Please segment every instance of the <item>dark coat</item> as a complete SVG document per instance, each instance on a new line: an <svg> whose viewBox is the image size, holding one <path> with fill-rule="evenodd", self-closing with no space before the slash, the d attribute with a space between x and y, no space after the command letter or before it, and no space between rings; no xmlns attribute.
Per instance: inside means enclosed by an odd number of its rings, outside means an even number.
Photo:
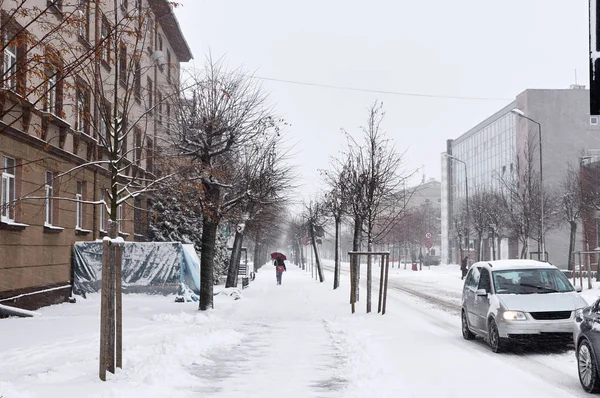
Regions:
<svg viewBox="0 0 600 398"><path fill-rule="evenodd" d="M284 270L287 271L284 261L280 258L277 258L274 262L274 266L283 266Z"/></svg>
<svg viewBox="0 0 600 398"><path fill-rule="evenodd" d="M467 268L468 262L468 258L465 257L461 262L461 270L466 270Z"/></svg>

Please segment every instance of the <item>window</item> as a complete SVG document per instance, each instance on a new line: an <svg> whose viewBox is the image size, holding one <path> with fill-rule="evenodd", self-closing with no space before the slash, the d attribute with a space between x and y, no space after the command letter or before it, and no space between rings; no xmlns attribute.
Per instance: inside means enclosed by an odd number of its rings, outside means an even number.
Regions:
<svg viewBox="0 0 600 398"><path fill-rule="evenodd" d="M127 82L127 49L124 43L120 43L119 54L119 76L121 83L126 84Z"/></svg>
<svg viewBox="0 0 600 398"><path fill-rule="evenodd" d="M75 14L78 19L77 24L78 22L78 35L85 40L89 42L89 23L88 0L78 0L78 5Z"/></svg>
<svg viewBox="0 0 600 398"><path fill-rule="evenodd" d="M55 115L58 115L57 101L58 97L57 91L58 85L58 71L55 66L51 64L47 66L46 71L47 84L46 91L46 98L45 105L46 111Z"/></svg>
<svg viewBox="0 0 600 398"><path fill-rule="evenodd" d="M142 133L141 129L136 126L134 129L135 133L134 132L135 138L135 148L134 155L135 153L135 158L134 160L137 165L140 165L142 154L143 146Z"/></svg>
<svg viewBox="0 0 600 398"><path fill-rule="evenodd" d="M169 50L167 50L167 79L170 84L171 81L171 54Z"/></svg>
<svg viewBox="0 0 600 398"><path fill-rule="evenodd" d="M17 43L14 37L8 32L5 37L4 62L3 77L4 87L13 90L15 90L17 86L17 54L18 48Z"/></svg>
<svg viewBox="0 0 600 398"><path fill-rule="evenodd" d="M481 268L479 267L472 267L470 270L466 280L466 284L469 289L475 292L479 283L480 276L480 272Z"/></svg>
<svg viewBox="0 0 600 398"><path fill-rule="evenodd" d="M80 228L79 229L83 228L83 203L82 201L84 200L83 195L83 182L79 181L77 181L76 202L76 228Z"/></svg>
<svg viewBox="0 0 600 398"><path fill-rule="evenodd" d="M158 115L157 122L160 124L162 124L163 118L162 109L162 105L163 97L161 92L157 92L157 117Z"/></svg>
<svg viewBox="0 0 600 398"><path fill-rule="evenodd" d="M158 34L157 37L158 35L158 50L161 51L163 50L163 40L162 35Z"/></svg>
<svg viewBox="0 0 600 398"><path fill-rule="evenodd" d="M63 1L61 0L47 0L47 6L50 7L54 7L60 11L62 11L62 5Z"/></svg>
<svg viewBox="0 0 600 398"><path fill-rule="evenodd" d="M148 100L148 109L150 113L152 113L153 103L153 84L152 79L148 77L147 80Z"/></svg>
<svg viewBox="0 0 600 398"><path fill-rule="evenodd" d="M52 225L53 221L53 193L54 189L53 184L54 174L50 171L46 171L45 194L45 225Z"/></svg>
<svg viewBox="0 0 600 398"><path fill-rule="evenodd" d="M128 7L128 0L120 0L120 5L123 11L126 11Z"/></svg>
<svg viewBox="0 0 600 398"><path fill-rule="evenodd" d="M491 280L489 272L487 269L482 269L481 272L480 278L479 280L478 289L485 289L487 293L491 293Z"/></svg>
<svg viewBox="0 0 600 398"><path fill-rule="evenodd" d="M89 95L87 90L78 84L76 95L75 126L75 130L79 132L83 132L89 135L89 119L88 115L89 105Z"/></svg>
<svg viewBox="0 0 600 398"><path fill-rule="evenodd" d="M135 62L134 83L134 89L135 97L138 99L142 98L141 97L141 69L139 61Z"/></svg>
<svg viewBox="0 0 600 398"><path fill-rule="evenodd" d="M117 206L117 227L118 232L121 232L122 230L122 222L124 218L123 211L123 204Z"/></svg>
<svg viewBox="0 0 600 398"><path fill-rule="evenodd" d="M153 143L152 139L148 139L147 141L146 162L146 170L151 173L153 172L153 158L154 152L153 147Z"/></svg>
<svg viewBox="0 0 600 398"><path fill-rule="evenodd" d="M2 167L2 179L1 202L1 207L0 220L3 222L14 222L15 220L14 208L15 194L15 189L16 163L15 159L9 157L3 156Z"/></svg>
<svg viewBox="0 0 600 398"><path fill-rule="evenodd" d="M590 119L590 125L598 125L598 117L596 116L591 116Z"/></svg>
<svg viewBox="0 0 600 398"><path fill-rule="evenodd" d="M102 44L101 45L101 59L109 64L110 61L110 50L109 29L109 24L105 17L103 19L101 29L100 39Z"/></svg>
<svg viewBox="0 0 600 398"><path fill-rule="evenodd" d="M134 200L134 234L138 235L142 235L142 202L140 198L136 197Z"/></svg>
<svg viewBox="0 0 600 398"><path fill-rule="evenodd" d="M107 208L108 194L106 190L101 188L100 193L100 201L103 203L100 205L99 218L99 230L105 232L107 231L108 223L108 215Z"/></svg>
<svg viewBox="0 0 600 398"><path fill-rule="evenodd" d="M166 130L167 134L170 134L171 120L171 110L170 105L168 102L166 105Z"/></svg>

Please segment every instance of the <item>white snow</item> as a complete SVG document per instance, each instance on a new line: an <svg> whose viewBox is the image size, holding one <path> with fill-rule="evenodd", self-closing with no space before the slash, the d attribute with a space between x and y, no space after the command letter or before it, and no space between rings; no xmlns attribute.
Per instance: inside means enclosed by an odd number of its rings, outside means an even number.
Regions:
<svg viewBox="0 0 600 398"><path fill-rule="evenodd" d="M361 299L353 316L350 311L347 263L342 273L340 289L332 290L332 274L328 270L323 284L312 279L311 274L289 263L281 286L276 285L274 268L268 264L259 269L248 289L217 289L214 311L198 312L196 303L174 303L175 296L125 295L123 299L123 367L103 383L98 377L100 296L92 294L74 304L62 304L40 309L41 316L33 318L9 318L0 321L0 397L6 398L79 396L84 397L302 397L463 397L468 395L491 397L560 397L587 396L579 385L573 351L563 349L493 354L482 340L468 341L462 340L459 318L453 309L460 298L462 284L458 265L433 267L418 272L395 268L391 269L386 315L377 314L377 291L372 292L374 313L365 314L365 286L360 289ZM446 307L407 294L399 289L415 290L447 303ZM585 293L592 299L596 291Z"/></svg>

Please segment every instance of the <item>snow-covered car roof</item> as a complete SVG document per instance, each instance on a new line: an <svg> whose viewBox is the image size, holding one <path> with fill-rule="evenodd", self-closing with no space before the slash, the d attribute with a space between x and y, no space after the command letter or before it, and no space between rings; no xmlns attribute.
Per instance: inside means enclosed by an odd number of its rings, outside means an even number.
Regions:
<svg viewBox="0 0 600 398"><path fill-rule="evenodd" d="M520 269L559 269L550 263L533 260L525 259L511 259L509 260L483 261L473 264L473 266L484 266L488 268L493 271L499 270Z"/></svg>

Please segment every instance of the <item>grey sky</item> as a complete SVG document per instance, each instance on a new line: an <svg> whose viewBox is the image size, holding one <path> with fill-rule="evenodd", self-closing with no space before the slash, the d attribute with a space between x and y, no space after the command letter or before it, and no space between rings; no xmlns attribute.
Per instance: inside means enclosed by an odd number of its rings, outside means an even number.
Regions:
<svg viewBox="0 0 600 398"><path fill-rule="evenodd" d="M565 88L574 83L576 69L579 84L588 84L588 0L415 0L307 0L294 2L286 0L178 0L183 5L175 11L194 55L196 66L201 66L208 51L216 58L223 56L231 67L243 66L258 76L271 78L378 90L446 96L495 98L500 100L466 100L390 95L339 90L268 81L262 82L278 112L292 124L287 133L289 141L296 144L294 163L298 164L305 198L322 185L316 169L329 168L329 158L344 149L345 140L339 129L343 127L355 136L366 119L368 106L378 99L383 101L386 112L384 127L399 152L406 150L405 161L407 169L423 167L421 174L440 179L440 154L445 148L446 139L455 138L506 104L525 88Z"/></svg>

